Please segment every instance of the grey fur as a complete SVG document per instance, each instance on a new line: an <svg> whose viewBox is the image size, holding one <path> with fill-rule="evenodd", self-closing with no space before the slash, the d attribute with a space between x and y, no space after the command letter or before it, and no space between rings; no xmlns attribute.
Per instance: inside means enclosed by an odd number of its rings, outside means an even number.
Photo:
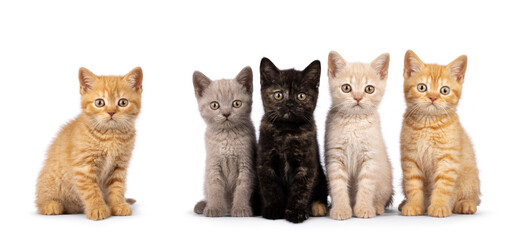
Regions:
<svg viewBox="0 0 517 240"><path fill-rule="evenodd" d="M205 137L206 157L205 186L205 194L206 200L197 203L193 211L199 214L203 213L206 217L219 217L229 213L235 217L243 217L252 216L252 209L250 199L256 183L255 178L254 161L256 149L255 129L251 120L252 92L253 77L251 67L246 67L239 73L235 79L212 81L200 72L194 72L193 77L194 86L200 113L207 125ZM219 103L219 109L211 110L210 104L213 100ZM239 100L243 103L238 109L232 105L235 100ZM227 119L223 114L230 114Z"/></svg>

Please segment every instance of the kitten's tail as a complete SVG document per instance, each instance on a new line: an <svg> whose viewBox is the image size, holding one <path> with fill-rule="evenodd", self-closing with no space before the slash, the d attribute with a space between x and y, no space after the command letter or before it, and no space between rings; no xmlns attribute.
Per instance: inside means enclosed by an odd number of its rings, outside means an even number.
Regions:
<svg viewBox="0 0 517 240"><path fill-rule="evenodd" d="M128 205L132 205L137 201L134 199L130 198L126 198L126 203L130 204Z"/></svg>
<svg viewBox="0 0 517 240"><path fill-rule="evenodd" d="M194 208L194 212L198 214L203 214L203 212L205 208L207 203L203 200L204 201L200 201L196 204Z"/></svg>

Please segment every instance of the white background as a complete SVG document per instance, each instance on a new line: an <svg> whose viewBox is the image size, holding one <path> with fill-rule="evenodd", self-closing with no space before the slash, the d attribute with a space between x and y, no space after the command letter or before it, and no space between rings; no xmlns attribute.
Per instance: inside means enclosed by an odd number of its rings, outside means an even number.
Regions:
<svg viewBox="0 0 517 240"><path fill-rule="evenodd" d="M511 2L393 1L328 2L318 1L255 1L160 2L56 1L1 1L0 7L0 239L105 239L109 237L161 239L210 238L246 239L313 238L385 238L422 239L514 236L516 195L516 143L515 92L517 88L515 73L516 62L515 7ZM259 218L207 218L193 214L194 203L203 198L204 148L204 124L198 112L191 79L193 70L199 70L213 79L232 78L245 66L252 66L254 73L254 106L252 117L257 127L263 113L259 88L259 61L266 55L281 69L291 68L302 69L315 59L322 61L321 91L316 114L321 150L326 113L330 105L327 75L327 53L336 49L346 60L369 62L382 53L390 52L391 60L387 90L380 108L384 136L394 170L395 206L382 216L365 220L355 218L341 222L327 218L312 218L298 226L282 220L272 221ZM82 65L97 74L123 75L136 66L142 66L144 74L143 108L137 124L138 133L136 146L129 170L127 196L138 199L131 217L114 217L98 222L87 220L84 215L39 216L34 205L36 179L45 157L46 150L61 126L80 112L78 70ZM414 50L424 62L446 64L465 53L469 59L459 114L463 125L473 140L478 158L483 196L479 212L472 216L454 216L444 219L426 217L403 217L395 208L402 199L400 183L399 134L405 106L402 91L403 55L408 48Z"/></svg>

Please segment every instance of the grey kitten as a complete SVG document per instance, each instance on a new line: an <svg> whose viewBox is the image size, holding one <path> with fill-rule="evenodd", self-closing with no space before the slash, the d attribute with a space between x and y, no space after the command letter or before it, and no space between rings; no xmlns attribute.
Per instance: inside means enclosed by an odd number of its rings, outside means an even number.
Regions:
<svg viewBox="0 0 517 240"><path fill-rule="evenodd" d="M245 217L253 215L251 199L257 184L255 170L256 143L255 130L250 115L252 107L253 75L250 67L245 67L234 79L213 81L201 73L196 71L192 76L200 113L207 125L205 137L206 157L205 186L205 194L206 200L198 202L194 208L194 212L210 217L220 217L230 212L231 216L238 217Z"/></svg>

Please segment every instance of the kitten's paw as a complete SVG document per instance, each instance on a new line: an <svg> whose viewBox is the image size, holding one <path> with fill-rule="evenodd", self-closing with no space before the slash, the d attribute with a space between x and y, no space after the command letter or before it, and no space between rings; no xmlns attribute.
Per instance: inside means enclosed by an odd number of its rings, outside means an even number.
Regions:
<svg viewBox="0 0 517 240"><path fill-rule="evenodd" d="M106 218L110 216L110 210L108 206L106 205L101 206L92 208L86 209L86 217L91 220L101 220Z"/></svg>
<svg viewBox="0 0 517 240"><path fill-rule="evenodd" d="M41 209L39 210L41 215L56 215L63 214L64 210L62 204L56 201L50 201Z"/></svg>
<svg viewBox="0 0 517 240"><path fill-rule="evenodd" d="M309 217L309 212L306 210L300 210L290 209L286 209L285 213L285 217L287 221L294 223L300 223L308 219Z"/></svg>
<svg viewBox="0 0 517 240"><path fill-rule="evenodd" d="M404 200L399 204L398 209L401 213L402 212L402 208L406 205L407 201L408 200Z"/></svg>
<svg viewBox="0 0 517 240"><path fill-rule="evenodd" d="M376 213L377 215L381 215L383 214L385 210L385 206L381 204L375 206Z"/></svg>
<svg viewBox="0 0 517 240"><path fill-rule="evenodd" d="M251 207L247 206L243 207L236 207L232 208L231 212L231 216L234 217L249 217L253 215L253 213Z"/></svg>
<svg viewBox="0 0 517 240"><path fill-rule="evenodd" d="M206 207L203 212L204 216L209 217L222 217L226 214L225 213L224 209L220 208L208 207Z"/></svg>
<svg viewBox="0 0 517 240"><path fill-rule="evenodd" d="M402 214L402 215L407 216L419 216L423 215L425 211L423 206L416 205L404 203L405 204L401 207L399 207Z"/></svg>
<svg viewBox="0 0 517 240"><path fill-rule="evenodd" d="M284 210L283 208L275 207L264 207L262 211L262 215L264 218L273 220L278 219L283 219L285 215L284 214Z"/></svg>
<svg viewBox="0 0 517 240"><path fill-rule="evenodd" d="M451 216L452 214L452 212L449 206L445 205L431 204L428 209L427 211L429 216L436 217L444 217Z"/></svg>
<svg viewBox="0 0 517 240"><path fill-rule="evenodd" d="M324 204L320 202L313 202L311 205L311 215L315 217L325 216L327 212L327 206Z"/></svg>
<svg viewBox="0 0 517 240"><path fill-rule="evenodd" d="M332 206L330 210L330 216L332 219L339 220L344 220L348 219L352 217L352 210L350 206L342 207L340 207Z"/></svg>
<svg viewBox="0 0 517 240"><path fill-rule="evenodd" d="M203 214L204 210L206 206L206 201L200 201L195 205L194 210L194 212L198 214Z"/></svg>
<svg viewBox="0 0 517 240"><path fill-rule="evenodd" d="M464 201L457 202L454 207L453 212L457 214L474 214L477 210L477 205L472 201L466 200L462 200Z"/></svg>
<svg viewBox="0 0 517 240"><path fill-rule="evenodd" d="M365 205L359 204L361 205L356 205L354 208L354 216L358 217L359 218L371 218L375 216L376 216L376 209L372 206Z"/></svg>
<svg viewBox="0 0 517 240"><path fill-rule="evenodd" d="M112 207L111 211L112 215L117 216L128 216L132 215L132 210L129 204L125 203Z"/></svg>

